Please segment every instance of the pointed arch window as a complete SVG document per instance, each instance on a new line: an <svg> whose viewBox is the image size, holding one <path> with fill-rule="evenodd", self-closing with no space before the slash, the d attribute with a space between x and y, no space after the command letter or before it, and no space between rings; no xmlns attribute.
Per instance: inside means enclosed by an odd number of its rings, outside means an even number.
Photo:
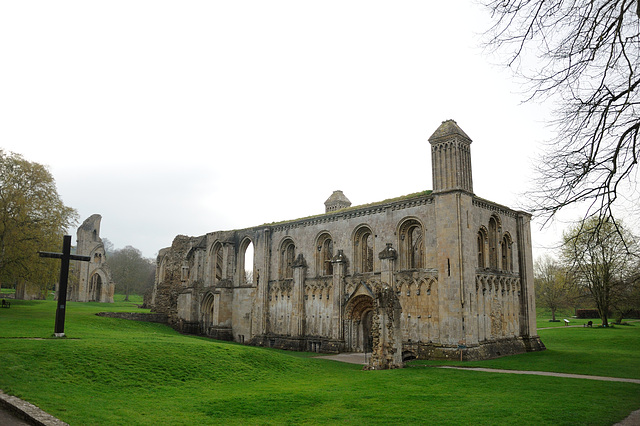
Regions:
<svg viewBox="0 0 640 426"><path fill-rule="evenodd" d="M223 274L223 247L221 243L217 241L212 247L210 254L210 274L212 281L214 285L218 283L222 280Z"/></svg>
<svg viewBox="0 0 640 426"><path fill-rule="evenodd" d="M238 258L238 271L240 271L240 279L241 283L252 284L253 282L254 260L254 247L252 242L249 238L245 238L242 242L240 246L240 250Z"/></svg>

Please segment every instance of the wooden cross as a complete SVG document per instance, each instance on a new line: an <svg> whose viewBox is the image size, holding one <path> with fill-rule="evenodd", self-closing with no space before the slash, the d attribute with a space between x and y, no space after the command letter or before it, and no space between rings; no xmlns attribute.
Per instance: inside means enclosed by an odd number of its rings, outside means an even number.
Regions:
<svg viewBox="0 0 640 426"><path fill-rule="evenodd" d="M62 259L60 274L59 288L55 321L54 334L57 337L64 337L65 307L66 303L69 269L70 260L87 261L91 260L91 256L71 255L71 235L64 235L63 240L63 253L58 253L38 251L40 257L53 258Z"/></svg>

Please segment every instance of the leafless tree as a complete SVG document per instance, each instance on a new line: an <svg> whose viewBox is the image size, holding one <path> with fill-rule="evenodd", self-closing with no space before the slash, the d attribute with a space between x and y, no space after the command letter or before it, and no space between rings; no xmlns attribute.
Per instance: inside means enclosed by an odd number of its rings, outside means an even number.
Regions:
<svg viewBox="0 0 640 426"><path fill-rule="evenodd" d="M640 129L640 0L595 0L591 1L569 0L484 0L483 4L490 9L495 23L487 33L486 46L501 55L508 55L507 64L527 82L528 100L545 100L554 102L556 109L553 123L556 132L538 163L536 188L530 192L533 203L528 208L549 220L566 206L585 202L588 208L585 217L597 216L611 220L613 216L611 209L622 194L621 187L635 182L639 154L638 137ZM637 194L634 201L638 205Z"/></svg>

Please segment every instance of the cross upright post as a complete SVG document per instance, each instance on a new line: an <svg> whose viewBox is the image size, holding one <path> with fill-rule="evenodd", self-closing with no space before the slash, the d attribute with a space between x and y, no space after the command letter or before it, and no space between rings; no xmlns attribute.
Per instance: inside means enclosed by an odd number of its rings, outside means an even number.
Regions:
<svg viewBox="0 0 640 426"><path fill-rule="evenodd" d="M65 308L66 306L68 280L70 260L87 261L91 260L91 256L71 255L71 235L64 235L63 240L63 253L57 253L38 251L40 257L53 258L57 258L62 260L60 273L59 288L56 313L54 331L54 335L57 337L64 337Z"/></svg>

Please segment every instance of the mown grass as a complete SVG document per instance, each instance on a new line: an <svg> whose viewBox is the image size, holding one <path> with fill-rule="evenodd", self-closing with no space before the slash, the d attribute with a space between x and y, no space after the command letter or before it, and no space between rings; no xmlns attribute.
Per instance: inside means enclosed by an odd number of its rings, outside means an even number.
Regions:
<svg viewBox="0 0 640 426"><path fill-rule="evenodd" d="M166 326L94 316L94 312L137 310L134 302L119 302L112 304L68 303L66 339L51 338L56 303L47 301L16 301L12 308L0 310L0 387L8 393L22 397L72 425L89 424L385 424L581 424L610 425L640 407L640 385L634 384L534 376L522 376L429 368L411 368L387 371L362 371L360 366L312 358L304 354L249 347L179 334ZM593 348L614 345L623 358L610 358L607 348L587 352L582 360L588 364L629 362L631 371L637 358L640 326L609 329L567 328L540 332L550 351L537 354L524 354L521 363L533 363L559 372L573 352L566 353L574 344L580 346L591 340ZM535 358L546 352L553 354L544 364ZM581 373L590 374L594 366L584 364ZM504 362L516 356L488 362ZM628 368L618 365L617 373Z"/></svg>

